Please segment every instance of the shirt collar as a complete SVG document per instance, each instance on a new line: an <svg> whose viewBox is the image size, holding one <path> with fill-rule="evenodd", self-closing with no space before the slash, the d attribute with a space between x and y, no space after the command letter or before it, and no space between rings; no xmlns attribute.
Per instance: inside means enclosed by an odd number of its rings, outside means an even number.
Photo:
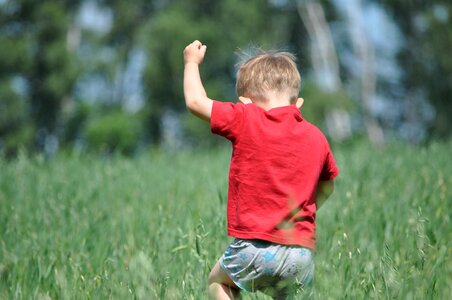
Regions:
<svg viewBox="0 0 452 300"><path fill-rule="evenodd" d="M266 111L259 107L262 111L263 110L268 117L273 119L280 120L284 119L290 116L293 116L298 122L302 122L303 118L300 111L296 106L295 104L292 105L277 107L271 109Z"/></svg>

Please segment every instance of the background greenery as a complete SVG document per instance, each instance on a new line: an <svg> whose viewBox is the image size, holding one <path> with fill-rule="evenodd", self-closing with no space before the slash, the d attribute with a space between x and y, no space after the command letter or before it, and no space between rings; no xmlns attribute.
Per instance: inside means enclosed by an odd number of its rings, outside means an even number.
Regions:
<svg viewBox="0 0 452 300"><path fill-rule="evenodd" d="M221 140L211 135L207 124L186 113L182 92L182 49L195 38L208 45L208 54L200 70L210 98L234 101L235 65L240 57L237 52L252 52L255 47L285 49L296 53L303 78L303 116L318 126L328 135L341 170L336 192L318 214L318 252L316 256L316 277L313 289L304 294L317 299L365 298L448 299L451 294L452 276L450 215L452 178L450 157L452 124L452 66L449 52L452 36L452 5L450 1L352 0L348 1L280 0L218 1L196 0L44 0L0 0L0 299L205 299L207 273L230 240L225 233L225 218L229 151ZM331 32L331 62L337 60L337 83L334 89L326 88L319 76L313 45L317 37L309 29L307 6L325 19L322 32ZM391 55L373 41L365 30L377 10L387 22L375 25L384 36L384 44L399 44ZM335 139L328 122L338 116L348 116L352 131L340 139ZM369 102L362 91L374 76L374 95L383 98L386 106L378 108L379 101ZM389 66L375 61L365 73L365 58L389 56ZM370 129L382 129L384 142L375 140ZM364 20L360 27L353 23L353 13ZM266 299L262 294L246 295L244 299ZM393 24L391 31L383 24Z"/></svg>
<svg viewBox="0 0 452 300"><path fill-rule="evenodd" d="M228 163L230 152L221 148L215 151L180 152L176 154L153 151L132 159L121 156L100 159L91 156L61 155L47 162L42 155L30 159L22 155L12 161L0 160L0 189L0 299L206 299L206 281L209 271L230 240L226 235L225 220ZM452 291L451 214L452 185L450 151L452 145L435 143L427 147L416 148L401 144L391 144L377 151L365 143L351 144L333 148L341 172L334 194L318 213L318 252L316 256L316 274L313 289L307 293L314 299L389 299L448 299ZM245 299L267 299L263 294L245 294Z"/></svg>
<svg viewBox="0 0 452 300"><path fill-rule="evenodd" d="M452 36L452 4L448 1L391 1L355 0L341 6L335 1L289 0L212 1L198 0L138 0L130 2L115 0L48 0L44 1L22 0L0 0L0 152L9 157L14 157L20 149L53 155L60 149L75 149L107 153L118 151L132 155L144 146L165 144L166 134L161 122L168 110L177 113L182 125L175 129L188 138L188 144L208 144L213 141L202 134L204 128L191 120L186 122L182 91L182 49L192 40L199 39L209 46L207 58L202 67L202 73L209 96L216 99L235 101L234 88L236 53L240 48L246 52L255 46L267 49L281 48L294 52L299 58L299 65L304 77L302 95L307 100L304 113L307 118L324 129L329 108L344 109L352 116L353 134L368 134L362 128L370 117L383 130L388 138L400 138L400 132L414 131L407 139L419 143L439 138L448 140L451 132L452 108L450 104L452 67L448 51ZM377 79L377 92L392 104L381 112L369 108L360 95L360 58L349 59L358 53L353 47L351 15L343 11L353 3L357 15L370 21L372 11L379 10L395 26L392 30L382 27L388 37L387 44L399 44L395 54L394 68L402 73L399 79L387 82ZM326 18L324 30L333 32L331 37L339 63L339 79L343 85L332 91L325 90L316 78L310 44L316 39L307 28L306 7L317 5L318 16ZM384 54L362 30L357 36L368 43L374 56ZM141 100L140 105L130 108L131 98ZM103 122L120 123L125 126L106 126ZM390 39L398 31L399 37ZM383 72L391 73L391 67Z"/></svg>

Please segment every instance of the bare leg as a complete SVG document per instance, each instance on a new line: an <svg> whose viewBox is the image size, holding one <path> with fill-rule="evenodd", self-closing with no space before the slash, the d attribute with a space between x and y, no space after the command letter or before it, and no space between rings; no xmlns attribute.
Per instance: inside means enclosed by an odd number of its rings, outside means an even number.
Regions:
<svg viewBox="0 0 452 300"><path fill-rule="evenodd" d="M224 300L234 299L238 299L239 293L239 289L220 266L219 262L217 262L211 271L209 275L208 281L209 287L209 293L212 298L217 300L226 299Z"/></svg>

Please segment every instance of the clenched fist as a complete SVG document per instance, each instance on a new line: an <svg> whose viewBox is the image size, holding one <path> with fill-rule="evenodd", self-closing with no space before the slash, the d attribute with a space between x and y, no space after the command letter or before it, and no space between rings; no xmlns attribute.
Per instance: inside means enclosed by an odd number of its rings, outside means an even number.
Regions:
<svg viewBox="0 0 452 300"><path fill-rule="evenodd" d="M205 53L206 53L207 46L202 44L200 41L196 40L195 41L188 45L184 50L184 62L185 64L190 63L194 63L199 64L203 61Z"/></svg>

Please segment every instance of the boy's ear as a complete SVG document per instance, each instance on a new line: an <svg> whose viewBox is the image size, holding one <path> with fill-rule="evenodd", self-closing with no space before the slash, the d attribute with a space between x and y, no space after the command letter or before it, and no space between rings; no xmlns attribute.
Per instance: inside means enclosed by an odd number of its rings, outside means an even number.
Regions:
<svg viewBox="0 0 452 300"><path fill-rule="evenodd" d="M296 101L296 106L299 110L301 108L304 102L304 99L302 98L298 98Z"/></svg>
<svg viewBox="0 0 452 300"><path fill-rule="evenodd" d="M251 99L246 97L240 96L239 97L239 101L244 104L248 104L252 103Z"/></svg>

